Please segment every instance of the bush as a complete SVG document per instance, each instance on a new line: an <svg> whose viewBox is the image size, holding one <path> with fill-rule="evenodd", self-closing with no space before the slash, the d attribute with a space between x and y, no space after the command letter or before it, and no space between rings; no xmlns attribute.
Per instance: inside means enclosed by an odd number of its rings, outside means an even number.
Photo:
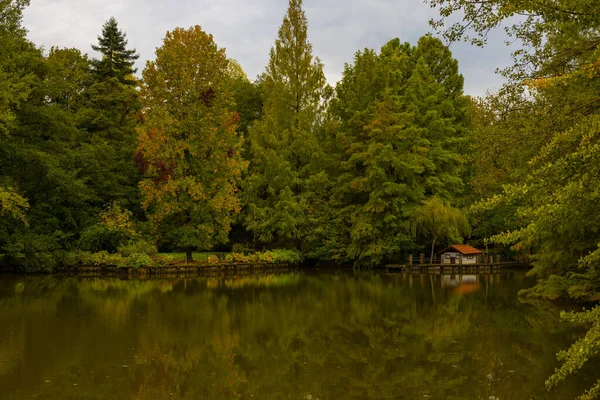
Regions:
<svg viewBox="0 0 600 400"><path fill-rule="evenodd" d="M121 266L125 264L125 259L119 254L110 254L106 251L102 251L94 253L86 252L81 252L77 253L80 265L85 266Z"/></svg>
<svg viewBox="0 0 600 400"><path fill-rule="evenodd" d="M53 236L27 233L17 234L10 237L8 242L2 249L6 254L8 261L16 265L18 269L24 272L51 272L57 266L61 251L57 238Z"/></svg>
<svg viewBox="0 0 600 400"><path fill-rule="evenodd" d="M247 255L239 253L230 253L226 255L225 260L226 262L241 263L283 263L298 264L303 261L303 255L299 252L295 250L288 250L283 249L279 250L275 250L262 253L249 254Z"/></svg>
<svg viewBox="0 0 600 400"><path fill-rule="evenodd" d="M134 253L127 257L127 258L125 262L125 266L128 267L132 267L137 269L141 267L149 266L153 263L151 259L147 254L143 253Z"/></svg>
<svg viewBox="0 0 600 400"><path fill-rule="evenodd" d="M271 262L281 262L285 263L298 264L302 262L304 257L303 257L302 253L296 250L286 249L278 249L274 250L265 252L265 256L270 256L274 260Z"/></svg>
<svg viewBox="0 0 600 400"><path fill-rule="evenodd" d="M209 255L207 259L209 265L218 265L220 262L219 258L215 255Z"/></svg>
<svg viewBox="0 0 600 400"><path fill-rule="evenodd" d="M240 263L246 263L251 262L250 257L245 255L241 253L235 253L231 252L233 253L228 253L225 258L226 263L227 262Z"/></svg>
<svg viewBox="0 0 600 400"><path fill-rule="evenodd" d="M156 246L142 239L141 239L136 242L119 246L118 250L120 254L124 257L128 257L135 253L143 253L148 255L153 256L158 254L158 250Z"/></svg>
<svg viewBox="0 0 600 400"><path fill-rule="evenodd" d="M102 225L92 225L83 231L78 242L78 248L81 250L94 253L95 252L106 251L110 253L115 253L119 247L125 240L125 235L121 232Z"/></svg>
<svg viewBox="0 0 600 400"><path fill-rule="evenodd" d="M161 267L166 267L171 265L174 261L174 257L169 255L161 255L159 256L153 256L152 259L152 263L154 266Z"/></svg>
<svg viewBox="0 0 600 400"><path fill-rule="evenodd" d="M236 243L234 244L233 244L231 252L234 253L249 254L256 253L256 250L253 249L246 246L246 244L242 243Z"/></svg>

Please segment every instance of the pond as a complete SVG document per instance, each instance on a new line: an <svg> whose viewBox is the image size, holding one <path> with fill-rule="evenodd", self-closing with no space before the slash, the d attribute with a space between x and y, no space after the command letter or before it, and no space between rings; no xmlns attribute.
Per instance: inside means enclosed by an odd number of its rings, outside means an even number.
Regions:
<svg viewBox="0 0 600 400"><path fill-rule="evenodd" d="M594 381L585 371L550 393L545 390L544 382L558 364L555 354L573 342L583 331L559 322L558 309L519 302L517 292L536 283L517 270L485 275L416 275L396 273L355 273L351 271L302 269L291 273L217 278L182 278L147 280L125 280L104 278L0 276L0 399L402 399L573 399Z"/></svg>

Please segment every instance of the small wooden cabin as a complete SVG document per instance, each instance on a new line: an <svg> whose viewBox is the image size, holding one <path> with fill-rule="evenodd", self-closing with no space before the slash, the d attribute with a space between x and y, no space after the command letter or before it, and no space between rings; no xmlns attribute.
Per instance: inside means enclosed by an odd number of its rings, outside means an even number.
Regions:
<svg viewBox="0 0 600 400"><path fill-rule="evenodd" d="M472 265L477 264L479 255L483 254L481 251L469 245L453 245L441 251L441 256L442 264L453 264Z"/></svg>

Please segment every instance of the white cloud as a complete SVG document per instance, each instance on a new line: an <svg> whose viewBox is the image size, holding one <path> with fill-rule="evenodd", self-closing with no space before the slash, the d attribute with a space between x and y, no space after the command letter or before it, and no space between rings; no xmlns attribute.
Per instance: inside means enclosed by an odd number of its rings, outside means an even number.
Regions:
<svg viewBox="0 0 600 400"><path fill-rule="evenodd" d="M269 51L287 7L287 0L129 0L35 0L25 12L24 22L32 41L47 48L51 46L72 47L92 53L91 44L95 42L103 23L113 15L118 20L121 28L126 31L130 45L140 52L139 68L143 68L146 60L154 58L155 47L160 46L166 31L178 27L187 27L198 24L206 31L213 34L218 44L226 48L229 56L238 60L251 78L261 73L268 61ZM326 76L332 84L341 77L344 63L352 61L355 52L366 47L378 49L394 36L414 44L420 36L430 31L427 21L437 13L420 0L305 0L305 8L309 22L309 33L315 54L324 62ZM461 71L465 77L465 89L468 94L481 95L488 89L498 88L503 80L494 74L494 68L509 64L509 52L504 48L500 33L485 49L476 49L464 44L453 44L452 49L460 64Z"/></svg>

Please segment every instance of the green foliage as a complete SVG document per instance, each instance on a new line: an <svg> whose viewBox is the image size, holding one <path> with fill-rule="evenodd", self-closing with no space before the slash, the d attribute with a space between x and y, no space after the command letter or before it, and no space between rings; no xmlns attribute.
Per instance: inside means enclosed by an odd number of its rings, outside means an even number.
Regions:
<svg viewBox="0 0 600 400"><path fill-rule="evenodd" d="M119 254L111 254L106 251L94 252L80 251L76 253L76 255L80 266L123 266L125 263L125 259Z"/></svg>
<svg viewBox="0 0 600 400"><path fill-rule="evenodd" d="M476 135L477 150L494 155L497 149L506 150L507 159L495 163L488 159L476 166L474 180L476 187L486 199L474 207L475 211L493 216L506 215L507 210L514 216L505 224L484 224L484 231L496 230L493 240L524 252L531 251L534 268L530 273L545 279L524 295L552 299L569 299L579 301L597 301L600 297L600 249L600 217L596 211L600 193L600 105L598 101L600 86L600 41L598 37L600 17L596 0L567 0L556 3L527 0L512 2L493 0L483 3L470 0L429 0L430 5L440 7L442 19L431 24L442 31L445 20L455 13L460 12L462 22L456 22L442 33L447 39L456 40L474 32L473 43L482 45L489 30L508 22L506 33L523 44L514 54L515 64L502 72L510 81L501 92L483 102L478 110L482 123ZM566 316L572 320L586 320L593 325L587 336L559 357L565 364L549 381L548 386L552 387L580 368L583 362L597 352L598 332L598 311L577 317L573 314ZM600 391L600 385L595 385L583 398L596 398Z"/></svg>
<svg viewBox="0 0 600 400"><path fill-rule="evenodd" d="M376 265L402 251L408 251L419 247L415 240L413 213L427 197L436 196L449 200L460 194L463 186L462 169L466 148L464 141L469 120L466 99L463 93L463 79L448 48L437 39L425 35L414 47L395 38L382 47L380 54L368 49L357 53L353 65L347 65L342 79L336 87L336 97L332 100L330 112L337 120L337 141L339 163L330 203L334 225L338 232L326 236L333 259L340 258L352 261L359 265Z"/></svg>
<svg viewBox="0 0 600 400"><path fill-rule="evenodd" d="M29 206L27 200L20 196L13 188L9 187L5 188L0 186L0 215L4 216L9 215L15 218L19 218L22 222L26 223L25 211Z"/></svg>
<svg viewBox="0 0 600 400"><path fill-rule="evenodd" d="M146 254L150 256L154 256L158 254L158 250L156 246L142 239L138 240L138 241L123 245L119 246L118 251L123 257L127 257L134 253L142 253Z"/></svg>
<svg viewBox="0 0 600 400"><path fill-rule="evenodd" d="M187 30L179 28L167 34L162 46L156 50L156 60L148 63L143 72L141 95L143 106L143 122L138 128L138 152L136 159L144 177L140 185L143 195L143 205L162 241L191 254L193 249L209 249L228 240L232 214L239 211L239 201L236 195L237 186L248 163L241 158L243 140L236 131L238 116L233 110L234 105L231 92L230 65L224 50L218 47L211 36L197 26Z"/></svg>
<svg viewBox="0 0 600 400"><path fill-rule="evenodd" d="M299 264L305 259L302 253L296 250L290 249L276 249L274 250L267 251L263 253L265 257L271 257L273 262L280 262L294 264Z"/></svg>
<svg viewBox="0 0 600 400"><path fill-rule="evenodd" d="M116 231L104 225L96 224L87 228L82 232L78 242L78 248L84 251L93 252L106 251L110 253L115 253L125 243L127 238L122 232Z"/></svg>
<svg viewBox="0 0 600 400"><path fill-rule="evenodd" d="M7 243L3 246L3 250L6 254L19 269L25 272L51 272L58 264L60 253L60 246L58 238L55 236L31 233L27 230L25 231L16 233L10 236Z"/></svg>
<svg viewBox="0 0 600 400"><path fill-rule="evenodd" d="M432 240L430 260L433 264L435 246L438 240L443 240L448 244L451 242L458 243L462 243L464 237L469 235L471 228L467 217L458 209L451 206L446 202L437 197L427 199L421 207L415 210L415 217L417 225L417 230Z"/></svg>
<svg viewBox="0 0 600 400"><path fill-rule="evenodd" d="M147 254L143 253L133 253L126 258L124 266L137 269L141 267L147 267L152 265L152 260Z"/></svg>
<svg viewBox="0 0 600 400"><path fill-rule="evenodd" d="M279 249L263 252L259 252L251 254L236 253L232 252L227 254L225 257L225 262L242 263L278 263L299 264L304 260L303 254L296 250Z"/></svg>
<svg viewBox="0 0 600 400"><path fill-rule="evenodd" d="M171 265L174 263L175 259L173 256L169 255L156 255L151 257L152 261L152 266L161 267L166 267ZM149 253L144 253L147 254Z"/></svg>
<svg viewBox="0 0 600 400"><path fill-rule="evenodd" d="M245 208L244 223L247 229L252 232L257 240L264 243L276 242L294 247L298 247L307 242L319 216L322 193L327 177L323 169L323 150L318 129L323 113L322 107L326 88L326 82L321 61L312 55L312 47L308 39L307 20L300 0L290 0L288 10L271 51L269 64L264 75L262 117L253 124L249 131L249 155L252 162L244 182L242 195Z"/></svg>
<svg viewBox="0 0 600 400"><path fill-rule="evenodd" d="M577 313L573 312L561 312L561 319L569 323L592 325L584 337L578 340L567 350L558 353L558 359L563 363L546 382L547 389L551 389L556 386L568 377L581 369L583 365L591 359L600 355L600 306L597 306L591 310ZM582 395L578 398L581 400L592 400L600 397L600 381L598 381Z"/></svg>
<svg viewBox="0 0 600 400"><path fill-rule="evenodd" d="M121 84L134 85L137 83L133 77L137 70L133 66L135 62L139 57L136 53L136 49L127 49L128 42L125 33L118 28L118 24L115 18L111 17L103 26L102 35L98 37L98 45L91 45L94 50L101 53L102 57L100 60L93 60L93 66L94 74L101 80L112 78L117 78Z"/></svg>

